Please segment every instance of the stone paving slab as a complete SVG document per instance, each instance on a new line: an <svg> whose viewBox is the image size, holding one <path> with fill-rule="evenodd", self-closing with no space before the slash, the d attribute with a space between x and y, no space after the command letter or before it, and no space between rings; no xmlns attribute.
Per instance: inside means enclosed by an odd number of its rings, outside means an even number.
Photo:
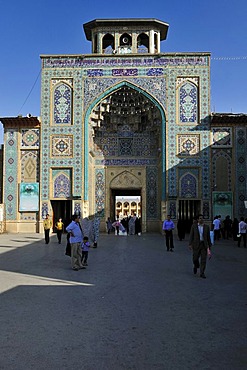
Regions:
<svg viewBox="0 0 247 370"><path fill-rule="evenodd" d="M175 241L175 253L166 252L164 237L158 234L144 234L140 236L128 236L101 235L98 248L89 250L89 265L86 270L72 271L70 267L70 258L64 255L66 239L63 235L63 244L59 245L53 233L50 245L45 245L43 234L0 234L0 333L1 343L0 370L57 369L109 370L190 369L247 369L247 249L237 247L236 242L219 240L213 249L213 258L208 261L205 280L193 275L191 257L187 241Z"/></svg>

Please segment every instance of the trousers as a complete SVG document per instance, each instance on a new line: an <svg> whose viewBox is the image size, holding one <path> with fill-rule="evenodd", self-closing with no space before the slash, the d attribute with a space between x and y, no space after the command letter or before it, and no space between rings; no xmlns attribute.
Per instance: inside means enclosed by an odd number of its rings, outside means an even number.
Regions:
<svg viewBox="0 0 247 370"><path fill-rule="evenodd" d="M46 244L48 244L50 240L50 234L49 236L50 232L50 229L46 229L44 230L45 234L45 240Z"/></svg>
<svg viewBox="0 0 247 370"><path fill-rule="evenodd" d="M173 239L173 234L171 230L166 230L165 233L166 240L166 244L167 250L170 250L174 248Z"/></svg>
<svg viewBox="0 0 247 370"><path fill-rule="evenodd" d="M243 237L244 248L246 248L246 233L240 233L240 237L238 239L238 247L240 247L241 241Z"/></svg>
<svg viewBox="0 0 247 370"><path fill-rule="evenodd" d="M200 273L202 274L204 273L206 268L207 254L207 247L205 247L205 245L203 241L200 241L199 248L194 248L193 251L193 263L196 268L199 268L200 266Z"/></svg>
<svg viewBox="0 0 247 370"><path fill-rule="evenodd" d="M71 263L72 269L78 269L82 267L82 265L81 261L82 257L81 242L76 242L78 243L71 243Z"/></svg>

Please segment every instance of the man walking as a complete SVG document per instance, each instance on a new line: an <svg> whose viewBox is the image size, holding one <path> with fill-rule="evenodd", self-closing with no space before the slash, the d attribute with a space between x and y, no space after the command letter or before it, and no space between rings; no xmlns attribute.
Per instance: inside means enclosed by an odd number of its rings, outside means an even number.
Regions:
<svg viewBox="0 0 247 370"><path fill-rule="evenodd" d="M80 269L84 269L86 268L82 266L81 258L82 260L82 251L81 246L83 237L81 228L79 216L77 215L73 215L72 218L72 222L66 227L66 231L71 234L70 235L71 253L71 262L72 268L74 271L78 271Z"/></svg>
<svg viewBox="0 0 247 370"><path fill-rule="evenodd" d="M169 251L173 252L174 245L173 242L173 231L174 227L175 227L170 215L167 215L167 219L164 221L163 226L162 228L165 234L166 239L166 243L167 251Z"/></svg>
<svg viewBox="0 0 247 370"><path fill-rule="evenodd" d="M205 273L207 257L207 248L211 249L210 229L208 225L204 224L203 215L200 214L198 217L198 222L193 224L190 231L189 240L189 247L193 252L193 262L194 266L193 271L195 275L200 266L200 278L206 278Z"/></svg>
<svg viewBox="0 0 247 370"><path fill-rule="evenodd" d="M52 221L49 217L49 214L47 214L45 219L43 220L43 224L45 236L45 243L48 244L49 244L50 238L50 230L52 227Z"/></svg>
<svg viewBox="0 0 247 370"><path fill-rule="evenodd" d="M238 243L238 247L240 247L241 241L242 237L243 238L244 248L246 248L246 241L247 225L245 221L244 222L244 217L242 217L240 218L239 227L239 232Z"/></svg>

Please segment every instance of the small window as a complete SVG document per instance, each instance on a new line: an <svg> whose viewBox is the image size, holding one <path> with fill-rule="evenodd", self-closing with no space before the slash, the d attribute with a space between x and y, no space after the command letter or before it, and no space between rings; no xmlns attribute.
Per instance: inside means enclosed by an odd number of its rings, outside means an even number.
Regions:
<svg viewBox="0 0 247 370"><path fill-rule="evenodd" d="M112 35L108 33L108 34L105 35L102 40L102 50L103 54L110 54L114 53L115 49L115 43L113 35Z"/></svg>
<svg viewBox="0 0 247 370"><path fill-rule="evenodd" d="M148 53L149 51L149 36L144 33L143 33L138 36L137 41L138 53Z"/></svg>

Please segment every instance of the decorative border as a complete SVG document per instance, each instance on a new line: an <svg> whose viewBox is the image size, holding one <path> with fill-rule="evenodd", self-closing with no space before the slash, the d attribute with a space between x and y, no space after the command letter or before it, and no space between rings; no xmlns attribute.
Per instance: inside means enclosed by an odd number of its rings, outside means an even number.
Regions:
<svg viewBox="0 0 247 370"><path fill-rule="evenodd" d="M18 132L11 130L5 129L5 171L6 171L4 179L4 200L6 212L6 220L17 220L18 191L18 136Z"/></svg>
<svg viewBox="0 0 247 370"><path fill-rule="evenodd" d="M146 172L146 214L147 220L157 219L160 215L158 203L158 172L157 167L147 167Z"/></svg>
<svg viewBox="0 0 247 370"><path fill-rule="evenodd" d="M119 67L128 65L131 66L158 66L156 67L164 66L168 67L183 66L209 66L210 55L196 55L198 56L183 55L175 57L170 55L153 57L149 56L133 58L131 57L125 58L121 55L118 57L103 58L78 56L74 57L66 56L56 58L58 57L48 57L42 58L42 64L43 68L88 68L97 67L95 68L104 67L111 67L109 66Z"/></svg>

